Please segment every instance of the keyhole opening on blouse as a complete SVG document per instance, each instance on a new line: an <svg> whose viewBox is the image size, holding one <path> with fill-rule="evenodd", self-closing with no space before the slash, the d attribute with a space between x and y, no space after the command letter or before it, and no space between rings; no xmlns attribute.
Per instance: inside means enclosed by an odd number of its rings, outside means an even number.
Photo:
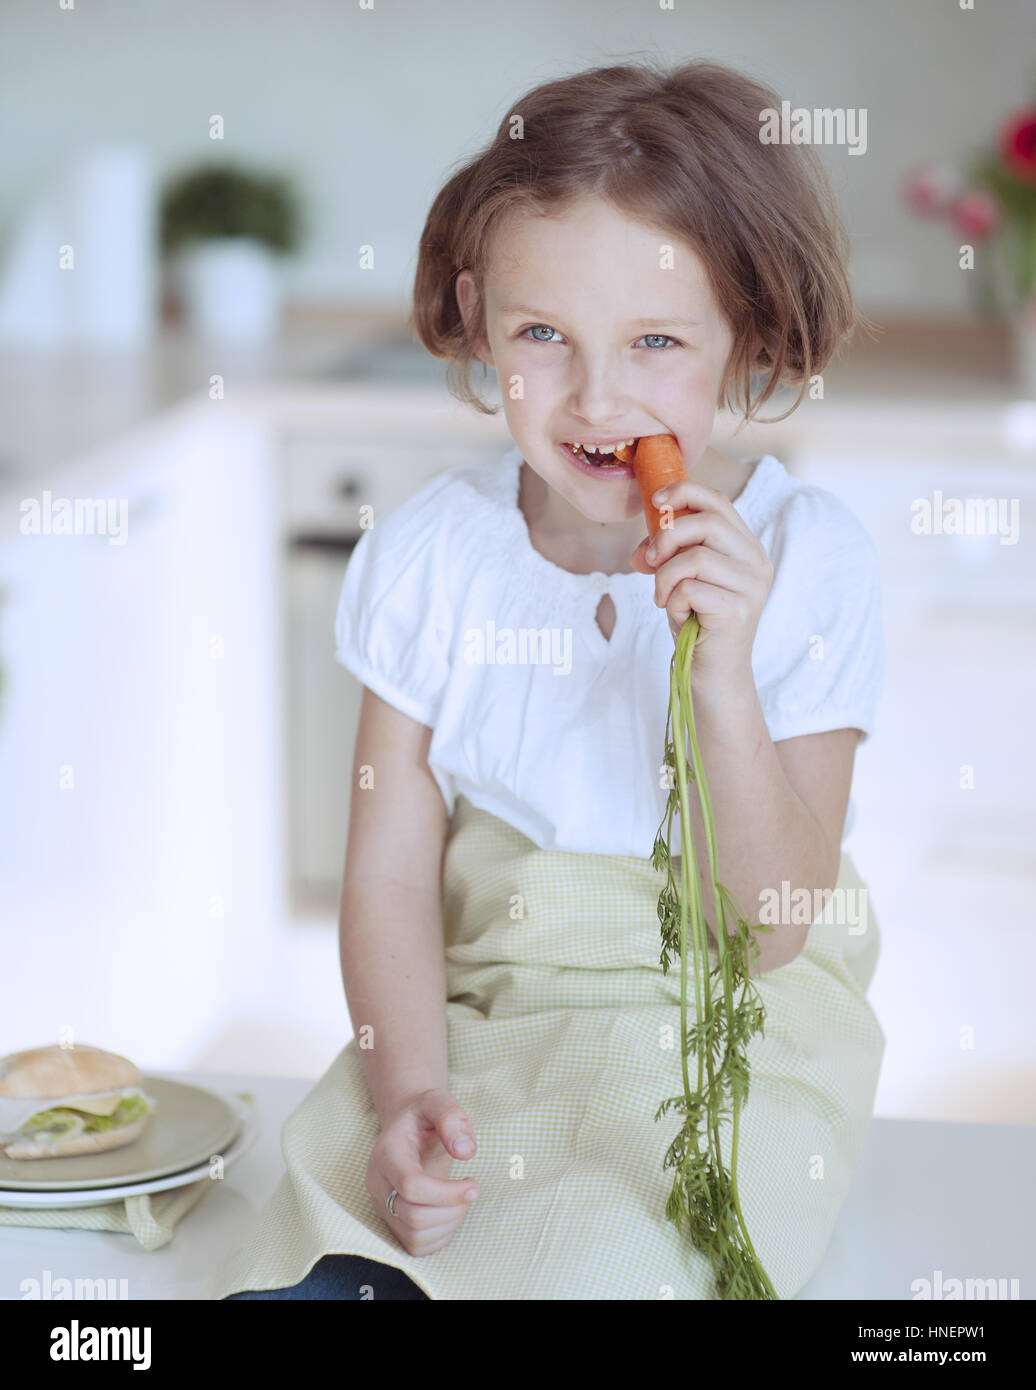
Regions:
<svg viewBox="0 0 1036 1390"><path fill-rule="evenodd" d="M602 596L596 612L596 619L598 627L606 641L610 641L616 620L616 609L611 595L606 593Z"/></svg>

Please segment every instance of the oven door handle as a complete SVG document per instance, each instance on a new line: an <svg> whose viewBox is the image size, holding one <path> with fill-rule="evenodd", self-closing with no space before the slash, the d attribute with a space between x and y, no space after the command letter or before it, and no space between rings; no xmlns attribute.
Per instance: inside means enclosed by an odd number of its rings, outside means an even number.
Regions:
<svg viewBox="0 0 1036 1390"><path fill-rule="evenodd" d="M342 557L350 555L362 537L362 533L353 535L322 532L301 532L289 537L289 549L293 552L321 553L329 556Z"/></svg>

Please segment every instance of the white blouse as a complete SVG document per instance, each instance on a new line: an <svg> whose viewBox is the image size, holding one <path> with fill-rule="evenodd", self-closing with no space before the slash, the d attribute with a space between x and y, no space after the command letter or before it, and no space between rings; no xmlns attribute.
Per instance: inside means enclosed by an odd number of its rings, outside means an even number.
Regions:
<svg viewBox="0 0 1036 1390"><path fill-rule="evenodd" d="M381 699L433 730L427 759L451 816L457 794L515 826L541 848L650 856L667 800L662 766L674 643L665 610L654 604L654 578L640 573L570 573L535 551L517 501L522 452L512 447L498 465L445 471L365 531L349 559L334 623L338 660ZM774 456L759 459L733 506L763 545L774 567L774 580L757 628L751 666L772 741L846 727L871 735L885 666L877 550L865 528L833 493L793 478ZM597 627L596 611L604 593L611 594L617 616L610 640ZM855 811L850 799L844 835L850 831Z"/></svg>

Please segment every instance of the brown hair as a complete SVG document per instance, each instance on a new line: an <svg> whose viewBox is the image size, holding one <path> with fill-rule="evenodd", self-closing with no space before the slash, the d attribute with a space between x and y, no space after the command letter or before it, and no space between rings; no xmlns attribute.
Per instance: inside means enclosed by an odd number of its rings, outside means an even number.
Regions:
<svg viewBox="0 0 1036 1390"><path fill-rule="evenodd" d="M451 175L434 200L420 240L411 322L425 348L448 361L447 382L452 394L486 414L497 413L472 392L468 375L485 332L484 281L491 233L504 216L517 210L542 214L558 211L585 195L604 198L629 216L686 240L702 258L714 296L732 329L734 342L720 391L722 406L740 406L747 421L784 381L803 385L783 419L799 406L814 373L821 372L863 317L857 314L847 273L848 241L829 180L815 151L809 146L760 142L760 112L781 107L777 94L730 68L696 60L670 69L650 63L599 67L535 87L503 118L491 143ZM455 279L463 268L472 271L480 296L475 335L467 335L455 296ZM752 372L768 371L766 386L753 404L751 397ZM513 122L521 116L524 138L512 138Z"/></svg>

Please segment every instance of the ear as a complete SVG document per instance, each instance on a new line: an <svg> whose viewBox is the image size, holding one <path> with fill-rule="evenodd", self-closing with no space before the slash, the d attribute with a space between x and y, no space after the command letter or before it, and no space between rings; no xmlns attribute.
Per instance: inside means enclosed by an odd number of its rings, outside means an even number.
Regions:
<svg viewBox="0 0 1036 1390"><path fill-rule="evenodd" d="M474 276L469 270L465 269L459 273L455 282L455 292L460 313L468 336L475 337L480 310L479 296ZM477 337L475 357L485 364L492 365L492 354L484 335Z"/></svg>

